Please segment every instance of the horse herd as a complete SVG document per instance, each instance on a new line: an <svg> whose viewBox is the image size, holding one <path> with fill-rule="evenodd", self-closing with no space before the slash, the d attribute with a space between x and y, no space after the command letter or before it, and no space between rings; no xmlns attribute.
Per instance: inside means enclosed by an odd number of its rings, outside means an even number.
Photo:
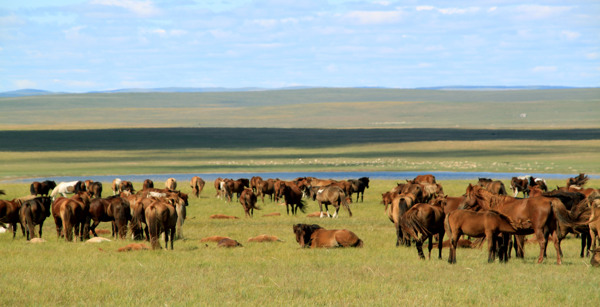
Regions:
<svg viewBox="0 0 600 307"><path fill-rule="evenodd" d="M540 248L538 263L543 261L549 239L553 242L557 252L557 264L561 263L562 250L559 243L569 232L578 234L582 241L582 257L594 248L594 258L600 249L595 249L596 241L600 227L600 194L597 189L583 188L589 177L582 174L567 180L567 186L550 191L543 179L527 176L511 178L512 197L508 195L502 181L481 178L477 184L468 186L464 195L457 197L445 195L442 186L433 175L422 175L397 185L381 196L384 209L395 229L397 246L415 244L420 258L425 258L422 245L429 238L429 258L433 247L433 236L438 240L439 258L441 258L444 235L448 233L450 244L449 263L455 263L457 245L462 235L487 239L488 261L507 261L514 247L516 257L523 257L524 235L534 234ZM125 238L128 232L136 239L145 239L151 242L153 248L160 248L159 237L164 232L165 247L173 249L173 241L182 235L189 195L177 190L177 182L171 177L162 189L156 189L149 178L143 184L142 190L135 192L132 182L115 179L112 184L112 196L102 198L102 183L90 181L80 181L55 183L51 181L35 182L30 185L31 195L11 200L0 200L0 223L11 224L15 238L17 224L21 224L23 235L29 239L35 237L34 226L38 225L41 238L44 220L52 214L56 225L57 235L68 241L89 239L90 234L97 236L95 229L100 222L112 222L113 237ZM338 217L340 208L345 207L351 218L352 212L349 205L356 193L356 201L363 200L365 189L369 188L369 177L341 181L308 177L301 177L291 181L255 177L250 178L230 179L217 178L214 182L217 197L230 202L235 194L247 217L252 217L259 198L264 202L265 196L286 206L286 212L293 215L306 210L306 197L319 203L319 217ZM350 230L327 230L316 224L295 224L292 229L301 247L363 247L363 241ZM203 179L195 175L190 182L193 196L199 197L205 185ZM328 205L335 207L333 214L329 213ZM523 193L523 198L515 198L519 192Z"/></svg>

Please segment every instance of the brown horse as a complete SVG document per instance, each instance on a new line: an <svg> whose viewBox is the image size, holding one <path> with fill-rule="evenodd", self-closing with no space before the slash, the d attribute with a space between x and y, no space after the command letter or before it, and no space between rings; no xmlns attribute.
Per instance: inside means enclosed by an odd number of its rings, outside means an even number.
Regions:
<svg viewBox="0 0 600 307"><path fill-rule="evenodd" d="M275 183L275 179L269 179L259 182L257 188L257 196L260 196L264 205L264 198L265 194L270 196L270 200L273 201L273 196L275 193L275 189L274 185Z"/></svg>
<svg viewBox="0 0 600 307"><path fill-rule="evenodd" d="M540 252L537 263L542 263L543 261L549 235L557 231L560 222L566 226L574 227L575 225L563 203L559 199L540 196L528 198L520 199L508 196L494 194L478 186L468 185L466 192L466 196L465 203L461 209L473 209L494 210L504 214L514 220L531 221L531 227L523 232L528 234L535 233L538 242L540 246ZM557 236L553 236L553 240L557 254L557 264L561 264L560 243ZM518 242L520 250L523 246ZM472 205L465 205L468 203L472 203ZM521 256L520 252L517 256Z"/></svg>
<svg viewBox="0 0 600 307"><path fill-rule="evenodd" d="M501 195L508 195L505 188L504 184L499 180L493 180L489 178L479 178L478 185L493 193Z"/></svg>
<svg viewBox="0 0 600 307"><path fill-rule="evenodd" d="M306 209L305 207L306 205L302 198L303 194L299 187L290 182L280 185L279 195L283 196L285 201L286 209L288 216L291 208L292 215L296 215L299 208L301 212L305 213Z"/></svg>
<svg viewBox="0 0 600 307"><path fill-rule="evenodd" d="M257 198L253 191L249 188L245 188L242 192L240 196L239 201L243 207L246 217L253 217L253 213L254 209L260 210L260 208L256 206L257 200Z"/></svg>
<svg viewBox="0 0 600 307"><path fill-rule="evenodd" d="M570 178L567 179L567 185L566 183L567 188L573 186L580 187L580 188L588 182L589 178L588 176L583 173L578 174L580 175Z"/></svg>
<svg viewBox="0 0 600 307"><path fill-rule="evenodd" d="M175 178L168 178L165 183L165 188L169 190L176 190L177 186L177 182Z"/></svg>
<svg viewBox="0 0 600 307"><path fill-rule="evenodd" d="M310 246L310 248L319 248L326 247L324 248L343 247L363 247L363 241L353 232L345 229L337 230L339 229L327 230L315 224L310 225L308 224L297 224L293 226L293 230L296 236L296 239L302 248Z"/></svg>
<svg viewBox="0 0 600 307"><path fill-rule="evenodd" d="M519 234L521 230L531 227L530 222L524 222L516 223L507 216L496 211L491 210L474 212L476 211L460 209L462 210L456 210L447 215L444 222L445 230L451 239L450 253L448 260L449 263L456 263L456 250L458 241L463 234L473 237L485 237L488 242L488 262L494 262L496 255L496 246L501 245L499 253L500 257L500 261L507 261L506 248L508 237L504 234ZM501 233L505 239L501 242L498 241L498 237Z"/></svg>
<svg viewBox="0 0 600 307"><path fill-rule="evenodd" d="M101 198L102 196L102 183L100 182L91 182L87 187L87 191L92 198Z"/></svg>
<svg viewBox="0 0 600 307"><path fill-rule="evenodd" d="M352 202L352 199L344 193L344 192L339 186L331 185L323 188L317 187L312 187L311 192L312 198L318 202L320 209L320 217L324 217L323 208L323 204L325 206L327 217L331 217L336 218L338 217L339 210L342 205L348 210L350 218L352 217L352 213L348 204ZM332 217L328 211L328 205L331 205L335 207L335 211Z"/></svg>
<svg viewBox="0 0 600 307"><path fill-rule="evenodd" d="M150 179L145 179L142 186L142 190L151 189L149 188L154 188L154 182Z"/></svg>
<svg viewBox="0 0 600 307"><path fill-rule="evenodd" d="M82 211L83 204L80 204L79 202L72 199L65 199L62 201L58 202L58 198L52 209L54 217L57 227L57 231L59 238L62 234L66 241L73 241L73 229L76 235L80 234L79 233L81 223L81 219L84 215ZM62 231L59 230L59 224L56 220L60 220ZM58 211L58 216L55 215L55 211Z"/></svg>
<svg viewBox="0 0 600 307"><path fill-rule="evenodd" d="M517 197L518 193L522 191L524 198L528 197L529 193L529 178L532 176L521 176L519 177L512 177L511 180L511 184L510 186L514 193L513 197Z"/></svg>
<svg viewBox="0 0 600 307"><path fill-rule="evenodd" d="M90 204L89 211L90 219L93 220L93 224L89 227L94 236L97 237L95 229L99 224L101 222L112 222L112 234L115 238L119 237L124 240L127 232L127 224L131 217L130 204L124 199L119 196L111 196L107 198L97 198L92 200Z"/></svg>
<svg viewBox="0 0 600 307"><path fill-rule="evenodd" d="M600 234L600 199L595 199L590 202L590 208L591 214L588 221L589 231L591 239L591 250L596 250L596 246L598 238Z"/></svg>
<svg viewBox="0 0 600 307"><path fill-rule="evenodd" d="M249 180L247 179L241 178L236 180L230 179L226 179L224 180L225 184L225 190L227 198L227 199L230 203L232 200L233 193L237 194L236 195L238 200L239 200L240 195L244 188L249 187Z"/></svg>
<svg viewBox="0 0 600 307"><path fill-rule="evenodd" d="M26 237L29 242L30 238L35 238L35 225L39 225L39 236L41 239L42 235L43 224L45 220L51 214L51 210L52 198L43 196L41 197L37 197L33 199L25 201L22 204L19 213L21 225L25 228Z"/></svg>
<svg viewBox="0 0 600 307"><path fill-rule="evenodd" d="M190 185L192 189L192 194L198 198L203 189L205 185L205 181L200 177L199 176L195 176L191 178Z"/></svg>
<svg viewBox="0 0 600 307"><path fill-rule="evenodd" d="M45 180L47 181L40 182L34 181L30 186L30 191L31 195L37 195L48 196L50 192L50 190L54 189L56 187L56 183L55 181Z"/></svg>
<svg viewBox="0 0 600 307"><path fill-rule="evenodd" d="M369 188L369 184L370 180L369 177L360 177L362 178L348 180L352 185L353 192L357 193L356 201L357 203L360 196L361 202L364 202L364 191Z"/></svg>
<svg viewBox="0 0 600 307"><path fill-rule="evenodd" d="M220 198L222 198L224 194L222 192L222 186L224 183L224 179L220 177L219 177L214 180L214 187L216 191L215 197Z"/></svg>
<svg viewBox="0 0 600 307"><path fill-rule="evenodd" d="M419 175L417 176L412 180L416 183L424 183L435 184L436 182L435 176L430 174L425 174L427 175Z"/></svg>
<svg viewBox="0 0 600 307"><path fill-rule="evenodd" d="M405 240L403 234L402 229L400 224L403 215L409 208L405 198L397 194L395 194L391 202L389 207L386 207L386 212L391 222L394 224L397 236L396 241L396 246L398 246L402 243L403 245L410 246L410 240Z"/></svg>
<svg viewBox="0 0 600 307"><path fill-rule="evenodd" d="M131 194L135 193L135 190L131 181L121 181L119 187L119 193L121 192L125 192L127 191L131 193Z"/></svg>
<svg viewBox="0 0 600 307"><path fill-rule="evenodd" d="M4 200L0 200L0 224L6 223L10 225L12 229L13 235L13 239L15 238L17 226L17 223L20 223L20 218L19 214L22 202L16 199L11 200L13 201ZM21 229L25 237L25 230L22 224Z"/></svg>
<svg viewBox="0 0 600 307"><path fill-rule="evenodd" d="M259 176L253 176L250 180L250 187L253 191L254 193L258 193L258 188L261 182L263 182L263 178Z"/></svg>
<svg viewBox="0 0 600 307"><path fill-rule="evenodd" d="M444 232L444 219L445 215L443 210L440 206L435 206L424 203L418 203L413 206L403 214L400 224L403 232L405 236L409 236L416 240L416 247L420 258L425 259L422 248L423 243L428 237L429 239L428 250L430 259L433 246L433 235L437 233L439 242L443 242ZM442 256L442 244L439 244L439 256L440 260Z"/></svg>
<svg viewBox="0 0 600 307"><path fill-rule="evenodd" d="M146 220L149 230L149 238L153 249L161 248L160 243L158 242L160 234L164 231L165 243L165 247L168 248L169 239L171 244L170 245L172 251L177 222L177 213L175 208L167 202L160 200L154 200L144 211Z"/></svg>

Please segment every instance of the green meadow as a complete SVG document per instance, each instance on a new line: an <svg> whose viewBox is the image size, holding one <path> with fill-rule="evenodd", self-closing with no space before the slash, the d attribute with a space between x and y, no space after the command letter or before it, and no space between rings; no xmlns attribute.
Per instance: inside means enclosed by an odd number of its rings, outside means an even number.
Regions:
<svg viewBox="0 0 600 307"><path fill-rule="evenodd" d="M496 263L488 264L486 248L461 249L457 251L457 265L447 264L448 251L443 249L443 259L437 259L435 249L431 260L419 260L415 247L396 247L394 227L385 214L380 201L381 193L396 185L392 180L374 180L365 194L364 203L352 203L353 218L342 208L338 219L309 218L303 213L293 216L286 215L284 207L267 200L252 218L245 218L240 204L235 201L228 203L214 197L215 191L209 182L199 198L191 198L187 219L183 227L184 239L175 241L174 250L138 251L119 253L117 249L134 241L129 239L100 243L67 242L57 238L52 216L45 221L43 235L46 243L27 243L19 232L13 241L10 234L0 234L3 276L0 280L0 295L6 305L261 305L276 306L337 305L406 305L415 306L480 305L503 306L525 305L532 306L577 306L592 305L600 300L597 288L600 278L597 269L590 267L588 258L579 258L580 242L572 236L563 241L563 265L556 265L556 254L552 243L547 247L548 258L541 264L536 264L539 248L538 244L527 244L525 259L512 259L506 264ZM291 226L297 223L316 223L328 229L350 229L366 242L362 249L301 249L295 241ZM243 247L231 249L216 248L216 243L201 243L202 238L215 235L228 236L242 243ZM441 181L448 195L461 195L469 181ZM4 188L10 198L27 194L28 184L5 184ZM253 243L246 239L263 234L278 236L283 242ZM225 214L241 217L236 220L209 220L211 214ZM318 204L308 199L307 213L318 211ZM179 182L183 192L191 192L186 182ZM100 223L100 229L109 229L110 223ZM549 181L550 185L563 184L562 181ZM591 180L590 185L598 187L598 180ZM263 217L275 212L282 216ZM136 189L141 188L141 183L134 183Z"/></svg>

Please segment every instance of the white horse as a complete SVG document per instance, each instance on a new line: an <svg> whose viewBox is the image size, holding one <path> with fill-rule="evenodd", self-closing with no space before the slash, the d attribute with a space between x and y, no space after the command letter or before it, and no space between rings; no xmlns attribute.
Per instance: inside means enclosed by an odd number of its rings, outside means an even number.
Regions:
<svg viewBox="0 0 600 307"><path fill-rule="evenodd" d="M81 181L73 181L69 182L60 182L52 191L51 196L54 201L59 192L63 197L67 197L66 194L72 194L75 192L76 188L75 189L76 184L80 182Z"/></svg>
<svg viewBox="0 0 600 307"><path fill-rule="evenodd" d="M116 194L121 192L120 188L122 180L119 178L117 178L113 180L112 185L113 195L117 195Z"/></svg>

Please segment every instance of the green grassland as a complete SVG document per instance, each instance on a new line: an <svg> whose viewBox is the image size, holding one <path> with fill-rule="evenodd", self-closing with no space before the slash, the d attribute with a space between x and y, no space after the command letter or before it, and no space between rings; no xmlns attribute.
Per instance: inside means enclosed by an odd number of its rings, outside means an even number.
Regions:
<svg viewBox="0 0 600 307"><path fill-rule="evenodd" d="M43 237L47 242L39 244L26 243L20 232L14 241L9 234L0 234L0 247L2 258L2 277L0 281L0 295L6 305L266 305L270 306L343 305L364 305L385 306L396 305L425 306L470 305L512 306L525 304L529 306L591 306L600 300L597 286L600 281L598 270L589 266L589 258L579 259L579 240L568 238L563 243L563 265L556 266L556 253L551 243L548 247L548 257L541 266L535 263L539 249L538 244L527 244L525 259L511 259L508 264L488 263L486 249L461 249L457 251L457 265L447 264L448 250L443 250L443 259L419 260L415 247L395 247L394 225L387 218L380 203L380 194L395 185L395 181L374 180L365 194L365 203L352 203L353 218L343 208L338 219L313 219L301 214L295 217L285 215L285 208L267 200L253 218L244 218L241 206L238 202L227 203L214 197L215 190L209 183L199 199L191 198L184 230L185 239L176 241L174 250L145 251L118 253L116 249L134 241L129 240L100 243L69 243L57 239L52 217L46 220ZM300 249L292 232L294 223L317 223L328 229L346 228L356 233L366 243L363 249ZM213 243L200 243L201 238L215 235L229 236L241 242L245 247L233 249L220 249ZM28 194L28 184L8 184L1 187L7 191L4 199ZM442 186L449 195L461 195L469 181L444 181ZM262 234L276 235L284 242L262 243L248 243L247 238ZM218 213L237 216L239 220L210 220L209 215ZM308 200L307 212L318 211L316 203ZM270 212L279 212L282 216L262 217ZM184 192L191 192L185 183L179 183ZM563 185L562 181L549 181L550 185ZM100 228L109 230L109 223L101 223ZM591 180L590 186L599 186L598 180ZM141 183L133 183L137 190Z"/></svg>

